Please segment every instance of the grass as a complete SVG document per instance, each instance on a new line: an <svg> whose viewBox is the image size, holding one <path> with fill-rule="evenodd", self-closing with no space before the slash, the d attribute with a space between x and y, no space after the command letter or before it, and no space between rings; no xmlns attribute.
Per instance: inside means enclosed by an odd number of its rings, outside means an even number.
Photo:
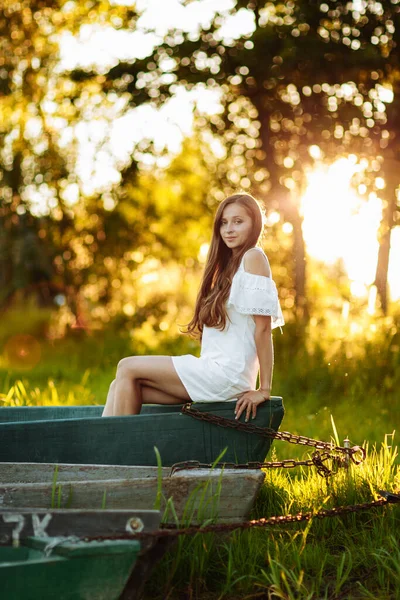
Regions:
<svg viewBox="0 0 400 600"><path fill-rule="evenodd" d="M295 325L285 326L285 336L275 335L275 364L273 394L283 396L286 410L282 429L328 441L336 438L343 446L343 439L348 436L353 444L363 444L367 450L366 462L324 480L312 469L276 470L268 472L252 514L252 518L308 511L368 501L377 498L379 488L400 493L400 472L396 444L400 420L400 325L382 321L372 339L370 334L354 339L349 331L342 331L340 338L329 337L327 329L319 323L305 335L296 331ZM383 508L322 520L315 518L310 522L234 532L228 535L198 534L190 538L181 537L156 568L146 588L146 597L154 599L223 599L254 598L296 600L357 600L361 599L400 600L400 508L394 504ZM109 385L114 377L116 364L121 357L136 353L134 340L106 333L79 339L69 339L52 342L40 340L41 360L33 367L7 364L0 356L0 405L72 404L104 403ZM198 346L182 336L146 353L168 354L198 353ZM276 441L269 459L308 458L310 449ZM52 505L57 506L59 490L54 479ZM173 515L173 502L164 506Z"/></svg>
<svg viewBox="0 0 400 600"><path fill-rule="evenodd" d="M297 600L304 599L348 600L366 598L385 600L400 598L400 551L399 547L400 507L390 505L365 512L321 520L316 517L307 523L274 526L246 531L238 530L229 535L201 534L186 539L182 537L156 568L146 589L146 598L256 598ZM290 513L305 512L370 501L378 498L377 489L400 490L400 469L396 463L397 449L393 444L393 436L387 436L379 448L375 446L368 450L366 462L359 466L353 466L324 481L315 472L302 469L290 472L282 469L266 472L266 479L253 511L253 518Z"/></svg>

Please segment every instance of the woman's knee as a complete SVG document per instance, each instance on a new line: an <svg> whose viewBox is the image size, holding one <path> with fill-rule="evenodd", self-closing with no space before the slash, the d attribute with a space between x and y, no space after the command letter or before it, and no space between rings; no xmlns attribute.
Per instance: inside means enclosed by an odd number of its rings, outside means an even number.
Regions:
<svg viewBox="0 0 400 600"><path fill-rule="evenodd" d="M137 357L129 357L121 359L118 363L117 368L116 377L119 377L129 375L134 377L137 370L136 367Z"/></svg>

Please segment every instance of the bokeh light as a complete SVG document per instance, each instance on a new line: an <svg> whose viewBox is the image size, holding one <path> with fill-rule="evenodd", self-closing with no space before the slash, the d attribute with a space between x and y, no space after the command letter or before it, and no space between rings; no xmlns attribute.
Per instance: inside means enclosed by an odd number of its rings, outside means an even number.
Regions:
<svg viewBox="0 0 400 600"><path fill-rule="evenodd" d="M4 349L4 354L9 367L17 369L29 370L33 368L39 363L41 356L41 345L37 339L31 335L27 334L18 334L9 338L6 343Z"/></svg>

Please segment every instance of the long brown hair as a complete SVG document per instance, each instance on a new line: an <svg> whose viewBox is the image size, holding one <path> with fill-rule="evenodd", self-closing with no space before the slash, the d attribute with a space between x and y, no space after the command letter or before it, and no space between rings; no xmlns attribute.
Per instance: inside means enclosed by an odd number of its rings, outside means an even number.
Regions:
<svg viewBox="0 0 400 600"><path fill-rule="evenodd" d="M233 277L237 270L244 254L249 248L259 245L263 230L264 220L264 213L258 201L248 193L239 193L230 196L221 202L217 210L214 220L212 238L207 257L204 273L197 297L194 315L187 327L186 333L195 338L202 337L203 326L214 327L221 330L225 328L228 316L225 305L228 298ZM252 219L252 228L245 243L238 253L234 257L231 249L227 247L222 238L220 232L221 222L224 209L229 205L235 203L241 205Z"/></svg>

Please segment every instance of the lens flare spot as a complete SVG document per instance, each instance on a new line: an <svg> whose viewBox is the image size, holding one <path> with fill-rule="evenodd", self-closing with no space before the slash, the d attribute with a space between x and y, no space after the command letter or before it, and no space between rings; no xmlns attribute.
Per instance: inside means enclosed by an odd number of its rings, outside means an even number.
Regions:
<svg viewBox="0 0 400 600"><path fill-rule="evenodd" d="M4 349L5 358L10 367L18 369L24 369L28 370L34 368L39 363L41 356L41 345L32 335L26 334L19 334L13 336L7 340Z"/></svg>

